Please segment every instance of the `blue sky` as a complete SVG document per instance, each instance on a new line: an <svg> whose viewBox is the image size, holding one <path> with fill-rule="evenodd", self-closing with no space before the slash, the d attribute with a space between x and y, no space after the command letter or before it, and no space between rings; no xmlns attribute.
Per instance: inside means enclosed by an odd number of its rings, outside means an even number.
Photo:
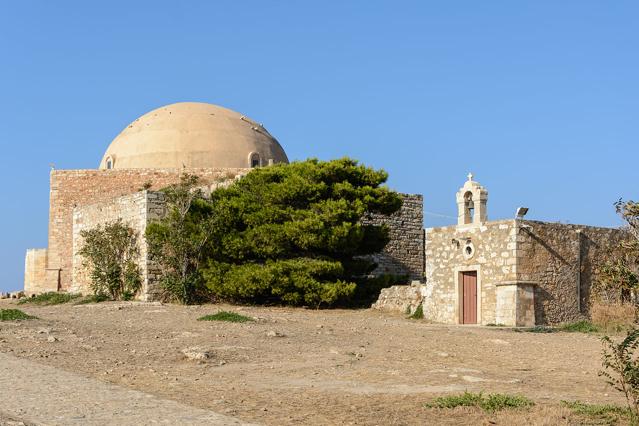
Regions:
<svg viewBox="0 0 639 426"><path fill-rule="evenodd" d="M312 2L276 1L20 1L0 4L0 178L3 183L0 245L1 291L22 288L25 249L47 246L49 163L60 169L96 168L109 142L131 121L151 109L177 101L205 101L229 107L265 124L281 143L291 159L352 157L390 172L389 185L399 191L424 194L425 216L426 226L451 224L456 213L454 195L470 170L489 191L489 219L512 217L518 205L529 206L531 219L609 226L619 226L611 203L620 197L637 199L639 139L639 3L635 1L384 1L334 1Z"/></svg>

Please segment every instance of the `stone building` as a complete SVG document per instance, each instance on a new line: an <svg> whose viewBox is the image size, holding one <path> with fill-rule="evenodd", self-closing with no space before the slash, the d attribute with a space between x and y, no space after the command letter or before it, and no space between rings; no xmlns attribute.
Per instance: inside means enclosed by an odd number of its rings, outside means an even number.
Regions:
<svg viewBox="0 0 639 426"><path fill-rule="evenodd" d="M221 107L203 103L177 103L154 110L133 121L112 142L105 152L97 170L52 170L50 177L50 198L48 247L44 249L29 249L26 254L24 292L29 295L53 291L88 293L91 284L79 253L83 243L81 232L120 218L140 236L144 235L147 226L151 221L162 217L166 212L163 194L156 191L178 181L184 171L199 176L201 184L209 191L239 178L255 167L288 162L286 154L278 142L263 126L240 114ZM376 272L403 275L416 279L423 277L423 225L421 196L404 195L405 202L401 210L390 217L372 216L366 219L373 223L388 223L391 231L391 242L382 253L373 257L380 263ZM139 237L140 256L138 260L142 278L141 301L159 299L158 271L148 257L145 238Z"/></svg>
<svg viewBox="0 0 639 426"><path fill-rule="evenodd" d="M50 176L50 195L48 245L47 249L29 249L26 254L24 290L26 295L52 291L71 291L86 292L88 288L86 277L80 272L81 262L76 254L81 243L79 236L80 231L121 217L142 235L148 221L159 212L157 195L153 191L179 181L180 174L186 172L200 176L201 184L213 189L245 174L253 167L289 162L286 154L276 139L260 124L239 113L212 104L184 102L161 107L142 116L131 123L115 138L107 149L97 170L52 170ZM145 259L141 259L141 267L145 273L142 299L152 299L156 291L149 286ZM144 241L140 251L145 252ZM144 187L150 190L141 192Z"/></svg>
<svg viewBox="0 0 639 426"><path fill-rule="evenodd" d="M456 195L458 215L457 225L424 229L425 276L423 281L409 286L397 286L384 290L374 307L395 310L413 310L421 303L425 317L432 322L454 324L501 324L509 326L526 326L573 321L587 317L589 296L596 266L610 255L621 240L627 237L625 232L618 229L525 220L523 214L513 219L489 221L487 212L488 191L470 177Z"/></svg>
<svg viewBox="0 0 639 426"><path fill-rule="evenodd" d="M374 307L404 311L414 309L421 304L427 319L439 323L526 325L554 323L582 318L587 315L589 295L595 267L625 235L621 230L524 220L523 215L513 219L488 221L488 191L470 177L457 193L458 223L453 226L423 229L423 196L403 194L403 207L392 216L370 215L363 222L388 225L391 239L384 251L372 256L378 265L375 274L404 275L413 282L413 286L395 286L383 291ZM183 172L198 175L202 185L211 190L240 178L254 167L289 162L286 154L278 142L263 126L240 114L221 107L203 103L178 103L156 109L135 120L116 137L105 152L97 170L51 170L48 248L30 249L26 252L24 290L27 295L51 291L89 292L89 280L78 252L83 245L81 231L118 219L125 221L142 237L149 222L165 215L164 197L158 190L178 181ZM140 237L140 266L143 282L140 300L153 300L159 297L158 272L148 257L145 239Z"/></svg>

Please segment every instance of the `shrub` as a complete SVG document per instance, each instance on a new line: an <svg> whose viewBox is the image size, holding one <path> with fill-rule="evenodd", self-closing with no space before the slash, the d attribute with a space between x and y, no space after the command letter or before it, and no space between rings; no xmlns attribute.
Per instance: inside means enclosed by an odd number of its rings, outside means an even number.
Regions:
<svg viewBox="0 0 639 426"><path fill-rule="evenodd" d="M202 191L197 188L199 178L193 175L183 174L180 178L180 182L163 189L166 199L168 210L168 214L163 218L150 224L146 230L146 237L151 257L159 266L162 274L160 282L165 291L166 298L185 304L196 303L204 298L205 288L200 271L200 262L204 254L204 250L214 231L212 222L216 218L210 214L211 206L204 201Z"/></svg>
<svg viewBox="0 0 639 426"><path fill-rule="evenodd" d="M409 317L411 319L422 319L424 318L423 307L421 303Z"/></svg>
<svg viewBox="0 0 639 426"><path fill-rule="evenodd" d="M481 393L476 393L464 392L463 394L447 396L437 398L432 402L426 405L427 408L442 408L469 407L478 407L485 411L492 412L505 409L520 408L525 408L533 406L534 402L527 398L522 396L516 396L504 394L489 394L485 396Z"/></svg>
<svg viewBox="0 0 639 426"><path fill-rule="evenodd" d="M91 287L95 295L105 295L117 300L129 300L133 298L141 286L141 279L139 269L136 262L139 255L137 240L137 235L133 229L118 220L104 225L100 225L90 230L81 231L84 243L78 254L84 257L84 264L90 271Z"/></svg>
<svg viewBox="0 0 639 426"><path fill-rule="evenodd" d="M381 251L389 240L387 227L366 224L364 219L371 213L390 214L401 208L401 199L382 184L388 179L386 172L366 167L346 158L327 162L312 159L306 161L255 169L240 180L227 188L221 188L211 194L211 203L215 244L209 245L208 260L203 274L208 288L219 298L240 302L320 306L334 305L362 295L358 288L367 286L369 282L366 277L377 265L367 256Z"/></svg>
<svg viewBox="0 0 639 426"><path fill-rule="evenodd" d="M76 294L57 292L48 292L33 297L25 298L19 300L18 304L25 304L48 305L54 305L67 303L71 301L80 297L80 295Z"/></svg>
<svg viewBox="0 0 639 426"><path fill-rule="evenodd" d="M569 323L562 324L557 327L557 330L567 332L595 333L600 331L599 327L586 320L578 321L577 322Z"/></svg>
<svg viewBox="0 0 639 426"><path fill-rule="evenodd" d="M605 422L605 424L616 424L620 417L632 419L633 417L632 412L627 408L614 405L608 405L590 404L577 401L570 402L568 401L561 401L562 405L570 409L573 413Z"/></svg>
<svg viewBox="0 0 639 426"><path fill-rule="evenodd" d="M221 311L215 314L208 315L198 318L198 321L222 321L240 323L246 322L250 322L254 321L252 318L239 314L232 312L225 311Z"/></svg>
<svg viewBox="0 0 639 426"><path fill-rule="evenodd" d="M37 317L29 315L20 310L16 309L0 309L0 321L28 320L33 319L37 319Z"/></svg>
<svg viewBox="0 0 639 426"><path fill-rule="evenodd" d="M618 332L632 328L635 324L636 312L635 304L618 302L607 303L602 301L594 301L590 307L590 313L593 324L606 331L611 332Z"/></svg>
<svg viewBox="0 0 639 426"><path fill-rule="evenodd" d="M639 203L619 199L614 205L617 213L625 223L625 228L628 232L629 238L623 239L614 247L610 248L606 261L596 265L594 283L592 290L594 300L599 300L608 303L630 302L636 298L639 287Z"/></svg>
<svg viewBox="0 0 639 426"><path fill-rule="evenodd" d="M599 375L605 377L608 384L617 390L623 393L626 399L628 407L635 417L639 417L639 361L635 355L635 351L639 345L639 329L631 329L622 341L617 343L607 336L602 337L602 341L604 345L602 363L604 370L600 371Z"/></svg>

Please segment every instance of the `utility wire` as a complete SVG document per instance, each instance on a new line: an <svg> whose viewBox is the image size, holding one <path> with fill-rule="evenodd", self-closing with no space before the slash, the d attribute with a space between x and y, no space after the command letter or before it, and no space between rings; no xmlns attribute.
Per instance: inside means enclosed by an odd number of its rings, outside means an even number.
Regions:
<svg viewBox="0 0 639 426"><path fill-rule="evenodd" d="M457 217L455 217L443 214L433 212L425 211L424 209L423 213L426 215L445 218L457 219Z"/></svg>

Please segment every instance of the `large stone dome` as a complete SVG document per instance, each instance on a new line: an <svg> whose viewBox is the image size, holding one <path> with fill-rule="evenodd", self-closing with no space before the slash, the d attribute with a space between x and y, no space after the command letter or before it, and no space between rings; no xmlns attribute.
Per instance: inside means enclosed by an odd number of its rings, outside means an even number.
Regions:
<svg viewBox="0 0 639 426"><path fill-rule="evenodd" d="M268 165L270 163L287 163L288 159L284 151L276 139L260 124L234 111L212 104L193 102L183 102L165 106L152 111L135 120L122 131L112 142L105 153L100 164L100 169L153 168L243 168Z"/></svg>

